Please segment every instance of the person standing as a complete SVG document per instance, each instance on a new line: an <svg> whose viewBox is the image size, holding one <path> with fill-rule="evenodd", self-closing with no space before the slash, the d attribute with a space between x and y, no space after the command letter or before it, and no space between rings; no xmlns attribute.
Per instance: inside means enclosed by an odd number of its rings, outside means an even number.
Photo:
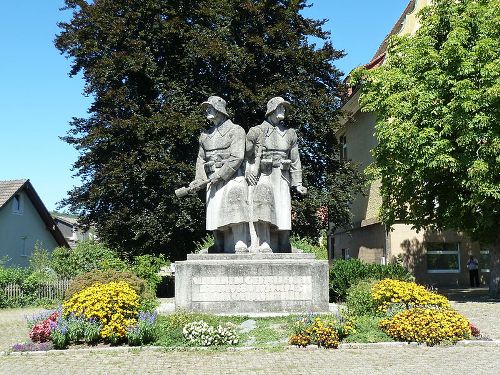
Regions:
<svg viewBox="0 0 500 375"><path fill-rule="evenodd" d="M205 181L209 181L206 192L206 230L213 231L214 239L214 252L248 252L248 187L244 174L245 139L246 135L244 129L230 120L226 108L226 101L218 96L211 96L201 105L205 110L206 118L214 125L202 133L199 139L199 150L196 165L196 176L189 186L194 187Z"/></svg>
<svg viewBox="0 0 500 375"><path fill-rule="evenodd" d="M478 265L479 265L478 261L475 257L471 255L467 263L467 267L469 271L470 282L470 286L473 287L478 287L480 286L479 277L479 269Z"/></svg>
<svg viewBox="0 0 500 375"><path fill-rule="evenodd" d="M252 251L265 252L291 252L289 236L291 229L291 200L290 187L294 187L300 194L306 194L307 190L302 184L302 169L299 154L296 130L286 127L283 121L290 103L279 96L268 100L266 114L266 120L261 124L250 129L246 138L246 151L248 162L246 176L251 192L249 200L251 209L251 223L254 227L256 235L251 246Z"/></svg>

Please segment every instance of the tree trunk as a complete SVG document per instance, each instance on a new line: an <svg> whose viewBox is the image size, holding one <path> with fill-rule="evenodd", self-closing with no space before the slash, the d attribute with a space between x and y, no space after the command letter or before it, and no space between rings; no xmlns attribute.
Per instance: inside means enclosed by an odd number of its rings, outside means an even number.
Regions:
<svg viewBox="0 0 500 375"><path fill-rule="evenodd" d="M491 259L490 274L490 278L489 293L491 297L496 297L500 296L500 234L498 234L494 242L490 253Z"/></svg>

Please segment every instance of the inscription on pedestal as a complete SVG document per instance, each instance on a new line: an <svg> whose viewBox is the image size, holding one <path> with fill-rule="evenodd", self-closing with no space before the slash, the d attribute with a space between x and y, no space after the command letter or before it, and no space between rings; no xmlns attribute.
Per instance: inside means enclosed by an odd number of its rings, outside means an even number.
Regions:
<svg viewBox="0 0 500 375"><path fill-rule="evenodd" d="M218 276L216 277L206 276L192 278L192 302L250 301L271 301L275 300L288 301L304 301L312 299L312 276Z"/></svg>

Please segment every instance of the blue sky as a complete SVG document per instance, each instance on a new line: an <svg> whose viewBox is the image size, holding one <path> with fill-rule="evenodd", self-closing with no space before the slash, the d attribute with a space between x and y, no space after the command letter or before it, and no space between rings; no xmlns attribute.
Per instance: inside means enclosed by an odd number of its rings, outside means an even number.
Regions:
<svg viewBox="0 0 500 375"><path fill-rule="evenodd" d="M58 33L57 22L69 19L70 14L59 10L64 4L63 0L25 0L21 1L3 1L0 8L0 180L29 178L48 209L55 209L58 201L62 199L72 187L79 185L79 180L72 177L74 173L71 169L78 156L78 152L58 138L67 132L71 117L85 117L91 100L83 95L83 82L80 77L69 78L70 62L60 55L53 44L54 37ZM409 0L308 0L314 5L305 12L308 17L330 19L324 28L330 31L334 48L346 50L347 56L335 64L345 73L357 66L368 62L385 36L396 22Z"/></svg>

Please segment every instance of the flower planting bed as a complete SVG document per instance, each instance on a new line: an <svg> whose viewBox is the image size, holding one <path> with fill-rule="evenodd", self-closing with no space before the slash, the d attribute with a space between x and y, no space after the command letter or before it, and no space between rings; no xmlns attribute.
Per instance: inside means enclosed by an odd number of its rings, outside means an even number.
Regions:
<svg viewBox="0 0 500 375"><path fill-rule="evenodd" d="M461 341L482 338L479 329L451 307L447 299L414 283L385 279L352 286L348 293L346 308L340 309L340 314L312 314L253 319L243 316L220 316L177 311L170 314L158 316L149 309L142 308L142 298L126 281L97 282L80 290L69 296L58 310L43 312L28 319L30 342L17 344L10 348L14 352L39 351L70 348L75 349L91 348L100 349L115 347L159 346L165 348L196 348L205 347L226 348L232 347L247 348L283 347L290 345L301 347L346 348L365 343L388 342L380 345L397 345L396 341L417 343L426 345L451 344Z"/></svg>

